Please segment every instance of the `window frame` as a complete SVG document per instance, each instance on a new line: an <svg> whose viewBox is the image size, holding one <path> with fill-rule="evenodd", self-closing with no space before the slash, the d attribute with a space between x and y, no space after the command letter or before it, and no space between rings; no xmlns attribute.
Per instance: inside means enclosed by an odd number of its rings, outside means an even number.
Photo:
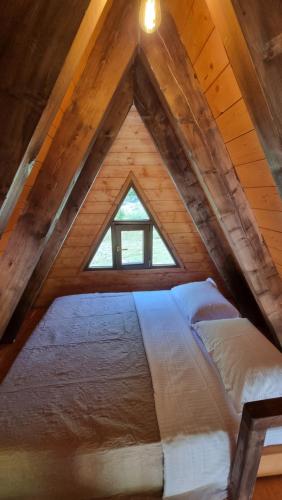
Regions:
<svg viewBox="0 0 282 500"><path fill-rule="evenodd" d="M134 270L139 269L148 270L152 270L165 268L169 268L173 269L181 267L175 255L175 252L168 245L159 227L139 192L134 184L130 183L116 209L108 222L104 228L102 234L95 246L95 251L91 250L91 255L86 264L84 270L88 272L96 271ZM122 261L121 257L122 253L122 248L120 252L119 249L121 246L121 231L124 230L144 230L144 263L140 264L130 264L122 265ZM149 219L147 220L134 220L126 221L114 220L127 195L132 187L148 215ZM113 267L90 267L90 264L106 234L109 229L111 229L112 245L112 257ZM153 230L154 226L157 231L163 243L174 261L174 264L163 264L153 265Z"/></svg>

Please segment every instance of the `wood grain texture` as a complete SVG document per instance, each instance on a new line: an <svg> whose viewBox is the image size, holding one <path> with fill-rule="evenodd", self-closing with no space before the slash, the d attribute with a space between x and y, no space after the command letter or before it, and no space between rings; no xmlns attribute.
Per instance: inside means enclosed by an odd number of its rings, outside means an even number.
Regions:
<svg viewBox="0 0 282 500"><path fill-rule="evenodd" d="M175 33L176 29L169 15L163 14L163 22L159 32L149 37L142 34L141 44L143 60L152 76L156 88L161 88L160 98L165 105L172 120L174 128L201 182L209 197L210 202L219 218L222 227L235 256L263 313L282 343L282 332L281 281L270 255L263 241L255 220L227 152L220 134L200 90L198 83L195 79L193 69L184 49Z"/></svg>
<svg viewBox="0 0 282 500"><path fill-rule="evenodd" d="M13 342L27 315L32 307L64 241L78 214L107 153L115 140L133 102L132 76L130 72L122 80L112 99L99 133L94 143L90 153L76 182L51 236L33 272L26 288L13 314L2 339L3 344ZM76 262L75 268L81 264L84 256L83 252L76 252L74 248L73 255L68 248L63 253L62 267L71 267ZM97 214L107 214L111 206L109 202L101 202L99 207L99 202L93 203L90 208L85 202L83 214L94 213L96 225L98 223ZM82 235L89 231L88 227L84 226ZM89 228L95 235L95 230Z"/></svg>
<svg viewBox="0 0 282 500"><path fill-rule="evenodd" d="M106 109L123 75L131 61L136 49L137 39L135 2L122 0L114 3L107 16L102 30L88 59L87 65L72 96L72 104L66 111L48 152L43 166L30 194L26 207L13 232L0 262L1 282L0 299L2 312L0 320L0 335L2 336L14 310L51 234L71 191L74 182L79 174L100 125Z"/></svg>
<svg viewBox="0 0 282 500"><path fill-rule="evenodd" d="M219 273L222 277L233 298L237 302L242 314L252 318L255 322L259 321L260 314L258 308L253 309L254 305L248 288L234 258L220 226L214 214L204 191L193 169L175 132L156 92L141 61L137 61L135 67L134 101L144 123L149 131L178 190L197 228L203 242ZM186 224L185 229L182 233L183 224L178 224L174 222L171 226L171 236L174 242L175 237L180 241L186 242L190 231ZM240 301L240 296L245 299Z"/></svg>
<svg viewBox="0 0 282 500"><path fill-rule="evenodd" d="M256 1L230 0L223 2L219 0L206 0L214 22L221 34L222 39L250 114L255 125L264 151L269 163L278 188L282 196L282 150L281 146L282 138L282 99L280 90L282 74L281 53L272 59L265 58L264 53L271 45L272 40L281 34L282 16L282 3L278 0L268 1L264 0Z"/></svg>
<svg viewBox="0 0 282 500"><path fill-rule="evenodd" d="M91 9L90 0L69 0L67 10L64 3L54 0L46 1L16 0L3 3L1 10L1 45L0 64L1 70L0 93L1 120L0 129L0 235L4 230L11 212L21 192L23 185L58 108L61 100L71 79L75 58L79 59L90 35L89 27L80 24L87 15L87 8ZM95 27L95 16L93 22Z"/></svg>
<svg viewBox="0 0 282 500"><path fill-rule="evenodd" d="M169 288L174 285L188 281L205 279L209 275L213 276L222 288L222 282L202 242L189 214L177 192L161 157L157 150L136 109L133 107L127 117L121 129L117 139L112 146L71 230L49 274L36 304L47 304L58 295L74 293L101 291L119 291L139 289ZM183 263L181 268L147 270L97 271L84 271L84 265L92 254L111 215L114 211L130 179L134 181L176 256ZM116 145L126 137L130 139L134 137L142 142L145 137L151 144L154 150L151 154L157 159L157 165L142 167L134 164L128 169L126 165L120 166L119 156L122 152L116 152ZM121 189L112 191L111 184L102 184L101 179L111 180L111 171L113 176L119 175ZM108 156L113 154L116 158L118 165L109 167L107 160ZM80 213L89 216L89 224L85 224L88 219L80 219ZM141 153L129 151L133 159ZM104 220L97 218L101 210L105 216Z"/></svg>

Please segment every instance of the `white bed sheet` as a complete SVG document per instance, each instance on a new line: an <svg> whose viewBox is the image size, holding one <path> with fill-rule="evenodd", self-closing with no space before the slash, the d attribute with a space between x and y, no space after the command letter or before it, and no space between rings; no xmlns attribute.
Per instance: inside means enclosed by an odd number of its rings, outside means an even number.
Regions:
<svg viewBox="0 0 282 500"><path fill-rule="evenodd" d="M164 452L164 498L195 500L217 500L226 499L231 460L234 452L240 421L240 417L235 411L227 395L218 373L213 363L200 340L192 331L177 305L173 295L168 291L156 291L152 292L135 292L134 297L148 360L152 377L157 415ZM275 429L268 433L266 445L282 443L281 429Z"/></svg>

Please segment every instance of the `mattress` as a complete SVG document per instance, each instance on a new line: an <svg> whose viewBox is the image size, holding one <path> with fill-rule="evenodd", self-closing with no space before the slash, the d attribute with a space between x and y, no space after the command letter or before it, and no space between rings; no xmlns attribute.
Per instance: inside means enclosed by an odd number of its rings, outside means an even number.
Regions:
<svg viewBox="0 0 282 500"><path fill-rule="evenodd" d="M135 500L162 498L164 483L167 498L198 500L223 498L228 477L229 467L239 425L214 366L202 345L180 316L169 292L148 292L134 295L130 293L92 294L63 297L54 302L27 342L0 387L0 499L37 500L115 498ZM218 465L223 472L220 490L208 479L216 476L213 471ZM192 489L183 495L178 478L181 471L181 488L189 478ZM144 343L150 364L149 368Z"/></svg>
<svg viewBox="0 0 282 500"><path fill-rule="evenodd" d="M64 297L56 300L29 339L0 387L0 499L39 500L110 498L121 494L120 498L148 498L161 497L163 482L162 450L154 403L152 384L133 298L131 294L93 294Z"/></svg>

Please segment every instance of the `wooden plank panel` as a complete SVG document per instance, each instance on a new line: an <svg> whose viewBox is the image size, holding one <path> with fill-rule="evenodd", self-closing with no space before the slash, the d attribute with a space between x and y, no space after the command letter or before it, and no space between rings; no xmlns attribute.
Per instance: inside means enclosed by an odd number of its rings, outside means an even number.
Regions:
<svg viewBox="0 0 282 500"><path fill-rule="evenodd" d="M165 4L173 16L178 29L179 33L185 32L187 28L188 18L194 2L194 0L165 0Z"/></svg>
<svg viewBox="0 0 282 500"><path fill-rule="evenodd" d="M129 165L136 166L134 165L146 166L150 166L161 165L161 160L160 156L158 152L142 154L144 153L140 152L142 153L127 154L113 153L109 153L105 161L105 165L115 165L115 166L119 165L123 166L124 165Z"/></svg>
<svg viewBox="0 0 282 500"><path fill-rule="evenodd" d="M260 144L257 136L256 131L253 130L227 143L226 146L230 155L232 161L234 165L238 165L253 162L259 160L264 159L264 153Z"/></svg>
<svg viewBox="0 0 282 500"><path fill-rule="evenodd" d="M275 183L270 171L267 161L265 159L236 166L236 171L238 175L242 185L247 188L250 187L268 187L275 186Z"/></svg>
<svg viewBox="0 0 282 500"><path fill-rule="evenodd" d="M254 214L257 220L260 227L262 228L280 232L282 232L282 213L278 211L274 211L258 209L253 209Z"/></svg>
<svg viewBox="0 0 282 500"><path fill-rule="evenodd" d="M206 92L205 95L209 105L214 117L216 118L230 107L240 99L241 99L241 93L233 72L231 67L232 66L228 65Z"/></svg>
<svg viewBox="0 0 282 500"><path fill-rule="evenodd" d="M228 61L226 53L217 30L214 29L212 33L204 47L201 52L194 66L195 71L200 83L203 90L206 91L228 64Z"/></svg>
<svg viewBox="0 0 282 500"><path fill-rule="evenodd" d="M168 13L164 11L161 25L158 32L148 37L142 34L141 43L142 50L141 55L154 83L156 89L161 89L160 96L162 102L166 107L174 128L188 157L190 157L194 168L206 192L218 218L234 254L248 283L251 288L253 295L272 331L274 342L279 337L282 346L282 311L281 307L282 293L281 280L277 273L270 255L262 239L253 215L239 181L218 129L203 98L202 93L194 76L194 71L181 43L175 33L175 26Z"/></svg>
<svg viewBox="0 0 282 500"><path fill-rule="evenodd" d="M265 50L272 38L281 32L282 14L282 3L276 0L271 4L265 0L252 0L247 2L240 0L206 0L214 22L220 33L247 106L258 133L266 157L271 167L273 176L282 195L282 150L281 146L282 134L282 123L281 114L282 101L280 89L281 83L281 56L272 60L264 59Z"/></svg>
<svg viewBox="0 0 282 500"><path fill-rule="evenodd" d="M245 188L245 191L251 206L251 207L260 209L271 210L277 210L282 212L282 200L280 196L276 187L256 187L252 188Z"/></svg>
<svg viewBox="0 0 282 500"><path fill-rule="evenodd" d="M150 140L150 138L125 138L124 140L122 137L116 140L111 149L111 153L125 153L130 152L131 154L136 153L143 153L141 154L155 152L154 146Z"/></svg>
<svg viewBox="0 0 282 500"><path fill-rule="evenodd" d="M2 313L0 319L0 336L2 336L32 273L54 228L56 221L68 198L75 181L83 166L84 161L102 121L104 113L110 102L116 89L134 56L137 42L136 9L135 2L122 0L114 3L107 16L103 28L89 57L88 62L74 93L71 107L66 112L50 148L43 166L30 194L26 208L19 220L2 258L0 267L1 277L0 297Z"/></svg>
<svg viewBox="0 0 282 500"><path fill-rule="evenodd" d="M192 221L190 214L184 211L180 212L171 212L167 211L169 212L165 212L158 214L159 218L162 223L173 223L186 222L188 215L188 220L190 220Z"/></svg>
<svg viewBox="0 0 282 500"><path fill-rule="evenodd" d="M17 0L2 4L1 15L1 49L0 63L1 71L0 94L0 106L2 115L0 135L0 186L0 234L4 229L30 170L31 162L35 159L70 81L76 62L83 52L98 19L105 2L96 3L96 10L93 15L94 2L87 0L70 0L67 10L63 2L38 0L35 4L32 0ZM90 14L93 22L91 32L87 21Z"/></svg>
<svg viewBox="0 0 282 500"><path fill-rule="evenodd" d="M243 99L241 99L238 101L222 114L217 118L217 124L219 128L225 142L231 141L233 139L250 131L254 128Z"/></svg>

